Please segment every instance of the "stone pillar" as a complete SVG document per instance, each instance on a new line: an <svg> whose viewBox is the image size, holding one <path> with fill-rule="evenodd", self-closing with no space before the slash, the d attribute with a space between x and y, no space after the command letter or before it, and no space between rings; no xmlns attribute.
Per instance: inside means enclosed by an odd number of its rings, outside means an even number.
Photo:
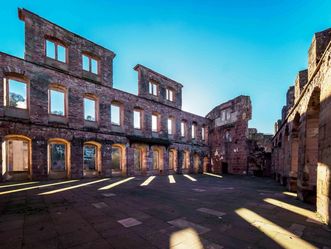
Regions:
<svg viewBox="0 0 331 249"><path fill-rule="evenodd" d="M128 147L126 147L126 159L127 175L130 176L134 175L134 148Z"/></svg>
<svg viewBox="0 0 331 249"><path fill-rule="evenodd" d="M48 176L48 157L47 159L48 151L48 147L47 140L43 137L36 137L32 139L31 152L32 161L31 170L31 175L32 179L46 179Z"/></svg>
<svg viewBox="0 0 331 249"><path fill-rule="evenodd" d="M3 170L2 172L3 161L2 154L4 153L2 153L4 150L3 146L5 146L3 138L3 136L1 136L0 139L0 149L1 147L0 154L0 182L4 181L3 180Z"/></svg>
<svg viewBox="0 0 331 249"><path fill-rule="evenodd" d="M80 138L76 138L74 137L71 142L71 159L70 163L71 167L70 173L71 171L70 177L74 179L81 178L83 177L83 140Z"/></svg>
<svg viewBox="0 0 331 249"><path fill-rule="evenodd" d="M166 175L169 174L169 154L168 150L164 148L163 153L163 171L162 173Z"/></svg>
<svg viewBox="0 0 331 249"><path fill-rule="evenodd" d="M102 162L101 169L101 175L104 177L111 177L112 175L112 143L108 141L104 141L102 144L101 149L101 164Z"/></svg>
<svg viewBox="0 0 331 249"><path fill-rule="evenodd" d="M204 157L205 157L203 153L202 153L198 156L200 157L199 160L199 164L198 173L201 174L202 174L204 170L203 171L204 161Z"/></svg>
<svg viewBox="0 0 331 249"><path fill-rule="evenodd" d="M176 173L178 174L182 174L182 170L184 166L183 163L184 155L184 151L182 150L178 150L177 153L177 168Z"/></svg>
<svg viewBox="0 0 331 249"><path fill-rule="evenodd" d="M146 171L145 173L149 175L150 174L154 174L153 163L153 149L149 146L148 146L146 151L145 160Z"/></svg>

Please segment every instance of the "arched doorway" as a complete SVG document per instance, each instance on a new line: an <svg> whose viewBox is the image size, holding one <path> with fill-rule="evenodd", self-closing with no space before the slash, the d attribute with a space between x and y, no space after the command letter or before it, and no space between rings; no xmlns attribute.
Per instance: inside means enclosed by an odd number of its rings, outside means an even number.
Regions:
<svg viewBox="0 0 331 249"><path fill-rule="evenodd" d="M126 164L125 145L123 144L113 144L112 147L112 165L111 167L112 171L112 175L117 176L121 175L123 176L127 175Z"/></svg>
<svg viewBox="0 0 331 249"><path fill-rule="evenodd" d="M287 185L288 190L294 192L298 191L297 190L297 177L298 173L299 155L299 139L300 119L300 114L296 113L294 118L292 122L292 127L290 135L290 168L289 177Z"/></svg>
<svg viewBox="0 0 331 249"><path fill-rule="evenodd" d="M193 158L193 169L195 174L199 173L200 161L200 155L199 157L198 153L194 153Z"/></svg>
<svg viewBox="0 0 331 249"><path fill-rule="evenodd" d="M306 114L306 128L305 137L304 160L304 164L302 169L301 167L300 182L300 186L299 197L303 200L310 203L316 203L316 194L317 176L318 154L319 123L320 103L320 92L319 88L315 88L310 98L307 109Z"/></svg>
<svg viewBox="0 0 331 249"><path fill-rule="evenodd" d="M9 135L4 137L4 141L2 145L2 159L3 157L2 166L2 174L6 180L21 180L28 179L32 177L31 157L31 139L25 136L19 135Z"/></svg>
<svg viewBox="0 0 331 249"><path fill-rule="evenodd" d="M99 175L101 172L101 144L98 143L93 141L89 141L84 143L83 150L83 167L84 171L83 172L85 177L91 177Z"/></svg>

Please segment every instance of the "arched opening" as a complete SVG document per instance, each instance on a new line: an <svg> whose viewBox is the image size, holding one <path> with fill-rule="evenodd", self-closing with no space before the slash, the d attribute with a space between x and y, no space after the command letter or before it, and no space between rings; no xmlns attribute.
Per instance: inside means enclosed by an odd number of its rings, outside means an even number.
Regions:
<svg viewBox="0 0 331 249"><path fill-rule="evenodd" d="M101 172L101 144L91 141L89 141L84 143L83 150L83 168L84 176L95 176L100 174Z"/></svg>
<svg viewBox="0 0 331 249"><path fill-rule="evenodd" d="M193 158L193 169L195 174L199 173L200 161L200 157L198 153L194 153Z"/></svg>
<svg viewBox="0 0 331 249"><path fill-rule="evenodd" d="M297 178L298 174L299 156L299 139L300 119L300 114L296 113L294 118L292 122L292 127L290 135L290 169L288 182L287 187L289 191L296 192L297 190Z"/></svg>
<svg viewBox="0 0 331 249"><path fill-rule="evenodd" d="M301 190L299 194L300 198L310 203L316 203L316 194L317 176L318 154L318 146L319 124L320 102L320 91L317 87L313 92L310 98L307 109L306 114L306 125L305 142L304 159L305 157L303 168L301 174L300 180Z"/></svg>
<svg viewBox="0 0 331 249"><path fill-rule="evenodd" d="M22 180L31 178L32 174L31 163L31 139L25 136L19 135L7 135L4 139L2 146L2 159L3 157L2 166L2 174L6 180Z"/></svg>
<svg viewBox="0 0 331 249"><path fill-rule="evenodd" d="M48 173L50 178L56 178L54 179L70 177L70 143L67 141L63 139L57 138L53 138L55 139L49 139L48 144Z"/></svg>
<svg viewBox="0 0 331 249"><path fill-rule="evenodd" d="M147 172L147 159L146 161L147 156L148 146L143 144L133 144L132 146L134 150L134 164L133 166L134 174L139 175L145 175Z"/></svg>
<svg viewBox="0 0 331 249"><path fill-rule="evenodd" d="M183 154L183 164L182 162L183 167L183 171L184 173L188 173L190 166L190 152L187 150L185 150Z"/></svg>
<svg viewBox="0 0 331 249"><path fill-rule="evenodd" d="M124 175L123 176L127 174L126 165L125 146L126 145L118 144L113 144L112 147L112 175L117 175L115 176L122 175Z"/></svg>
<svg viewBox="0 0 331 249"><path fill-rule="evenodd" d="M176 149L170 149L169 154L169 170L172 171L177 171L177 153Z"/></svg>
<svg viewBox="0 0 331 249"><path fill-rule="evenodd" d="M281 184L284 186L288 185L287 184L289 174L290 170L289 155L289 129L287 125L285 128L283 140L283 147L281 151L282 157L282 173Z"/></svg>
<svg viewBox="0 0 331 249"><path fill-rule="evenodd" d="M163 156L164 152L164 148L160 146L152 146L152 168L155 174L159 174L158 173L162 174L164 170L164 160Z"/></svg>

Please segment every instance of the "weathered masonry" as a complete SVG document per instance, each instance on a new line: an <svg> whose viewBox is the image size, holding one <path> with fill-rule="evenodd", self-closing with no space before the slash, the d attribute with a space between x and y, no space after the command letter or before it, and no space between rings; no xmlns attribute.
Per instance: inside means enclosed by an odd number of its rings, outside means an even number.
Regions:
<svg viewBox="0 0 331 249"><path fill-rule="evenodd" d="M115 56L113 52L56 25L24 9L19 9L19 17L25 24L25 58L23 59L0 53L0 138L2 151L0 155L0 180L23 179L68 178L121 175L142 175L180 173L200 173L204 171L212 171L218 173L228 173L244 174L248 172L248 121L251 117L251 105L249 96L240 96L216 108L205 117L182 111L182 85L142 65L137 65L134 69L138 74L138 96L113 88L113 60Z"/></svg>
<svg viewBox="0 0 331 249"><path fill-rule="evenodd" d="M317 211L326 222L330 224L330 216L331 208L330 197L331 193L330 189L331 177L331 68L331 28L314 35L309 51L308 58L308 69L299 72L296 78L294 86L290 87L287 93L287 102L282 111L282 119L277 122L275 126L275 135L273 139L272 166L276 180L287 186L289 190L297 192L300 199L309 202L316 203Z"/></svg>

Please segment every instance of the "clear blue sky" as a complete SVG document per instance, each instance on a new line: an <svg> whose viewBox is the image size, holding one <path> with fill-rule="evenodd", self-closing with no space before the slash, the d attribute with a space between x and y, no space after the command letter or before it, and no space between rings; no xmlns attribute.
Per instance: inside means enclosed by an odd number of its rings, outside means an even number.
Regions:
<svg viewBox="0 0 331 249"><path fill-rule="evenodd" d="M253 117L249 124L263 132L272 133L274 121L280 117L281 108L285 102L285 95L288 88L294 81L297 71L307 68L307 52L314 33L331 27L331 1L285 0L216 1L204 0L131 1L127 0L115 1L111 0L63 1L10 0L1 3L0 16L0 51L23 57L24 43L23 23L17 19L17 7L24 7L66 28L108 48L117 54L114 63L114 87L137 94L137 74L132 68L138 63L145 65L183 84L183 109L204 116L216 105L242 94L251 96L253 107Z"/></svg>

